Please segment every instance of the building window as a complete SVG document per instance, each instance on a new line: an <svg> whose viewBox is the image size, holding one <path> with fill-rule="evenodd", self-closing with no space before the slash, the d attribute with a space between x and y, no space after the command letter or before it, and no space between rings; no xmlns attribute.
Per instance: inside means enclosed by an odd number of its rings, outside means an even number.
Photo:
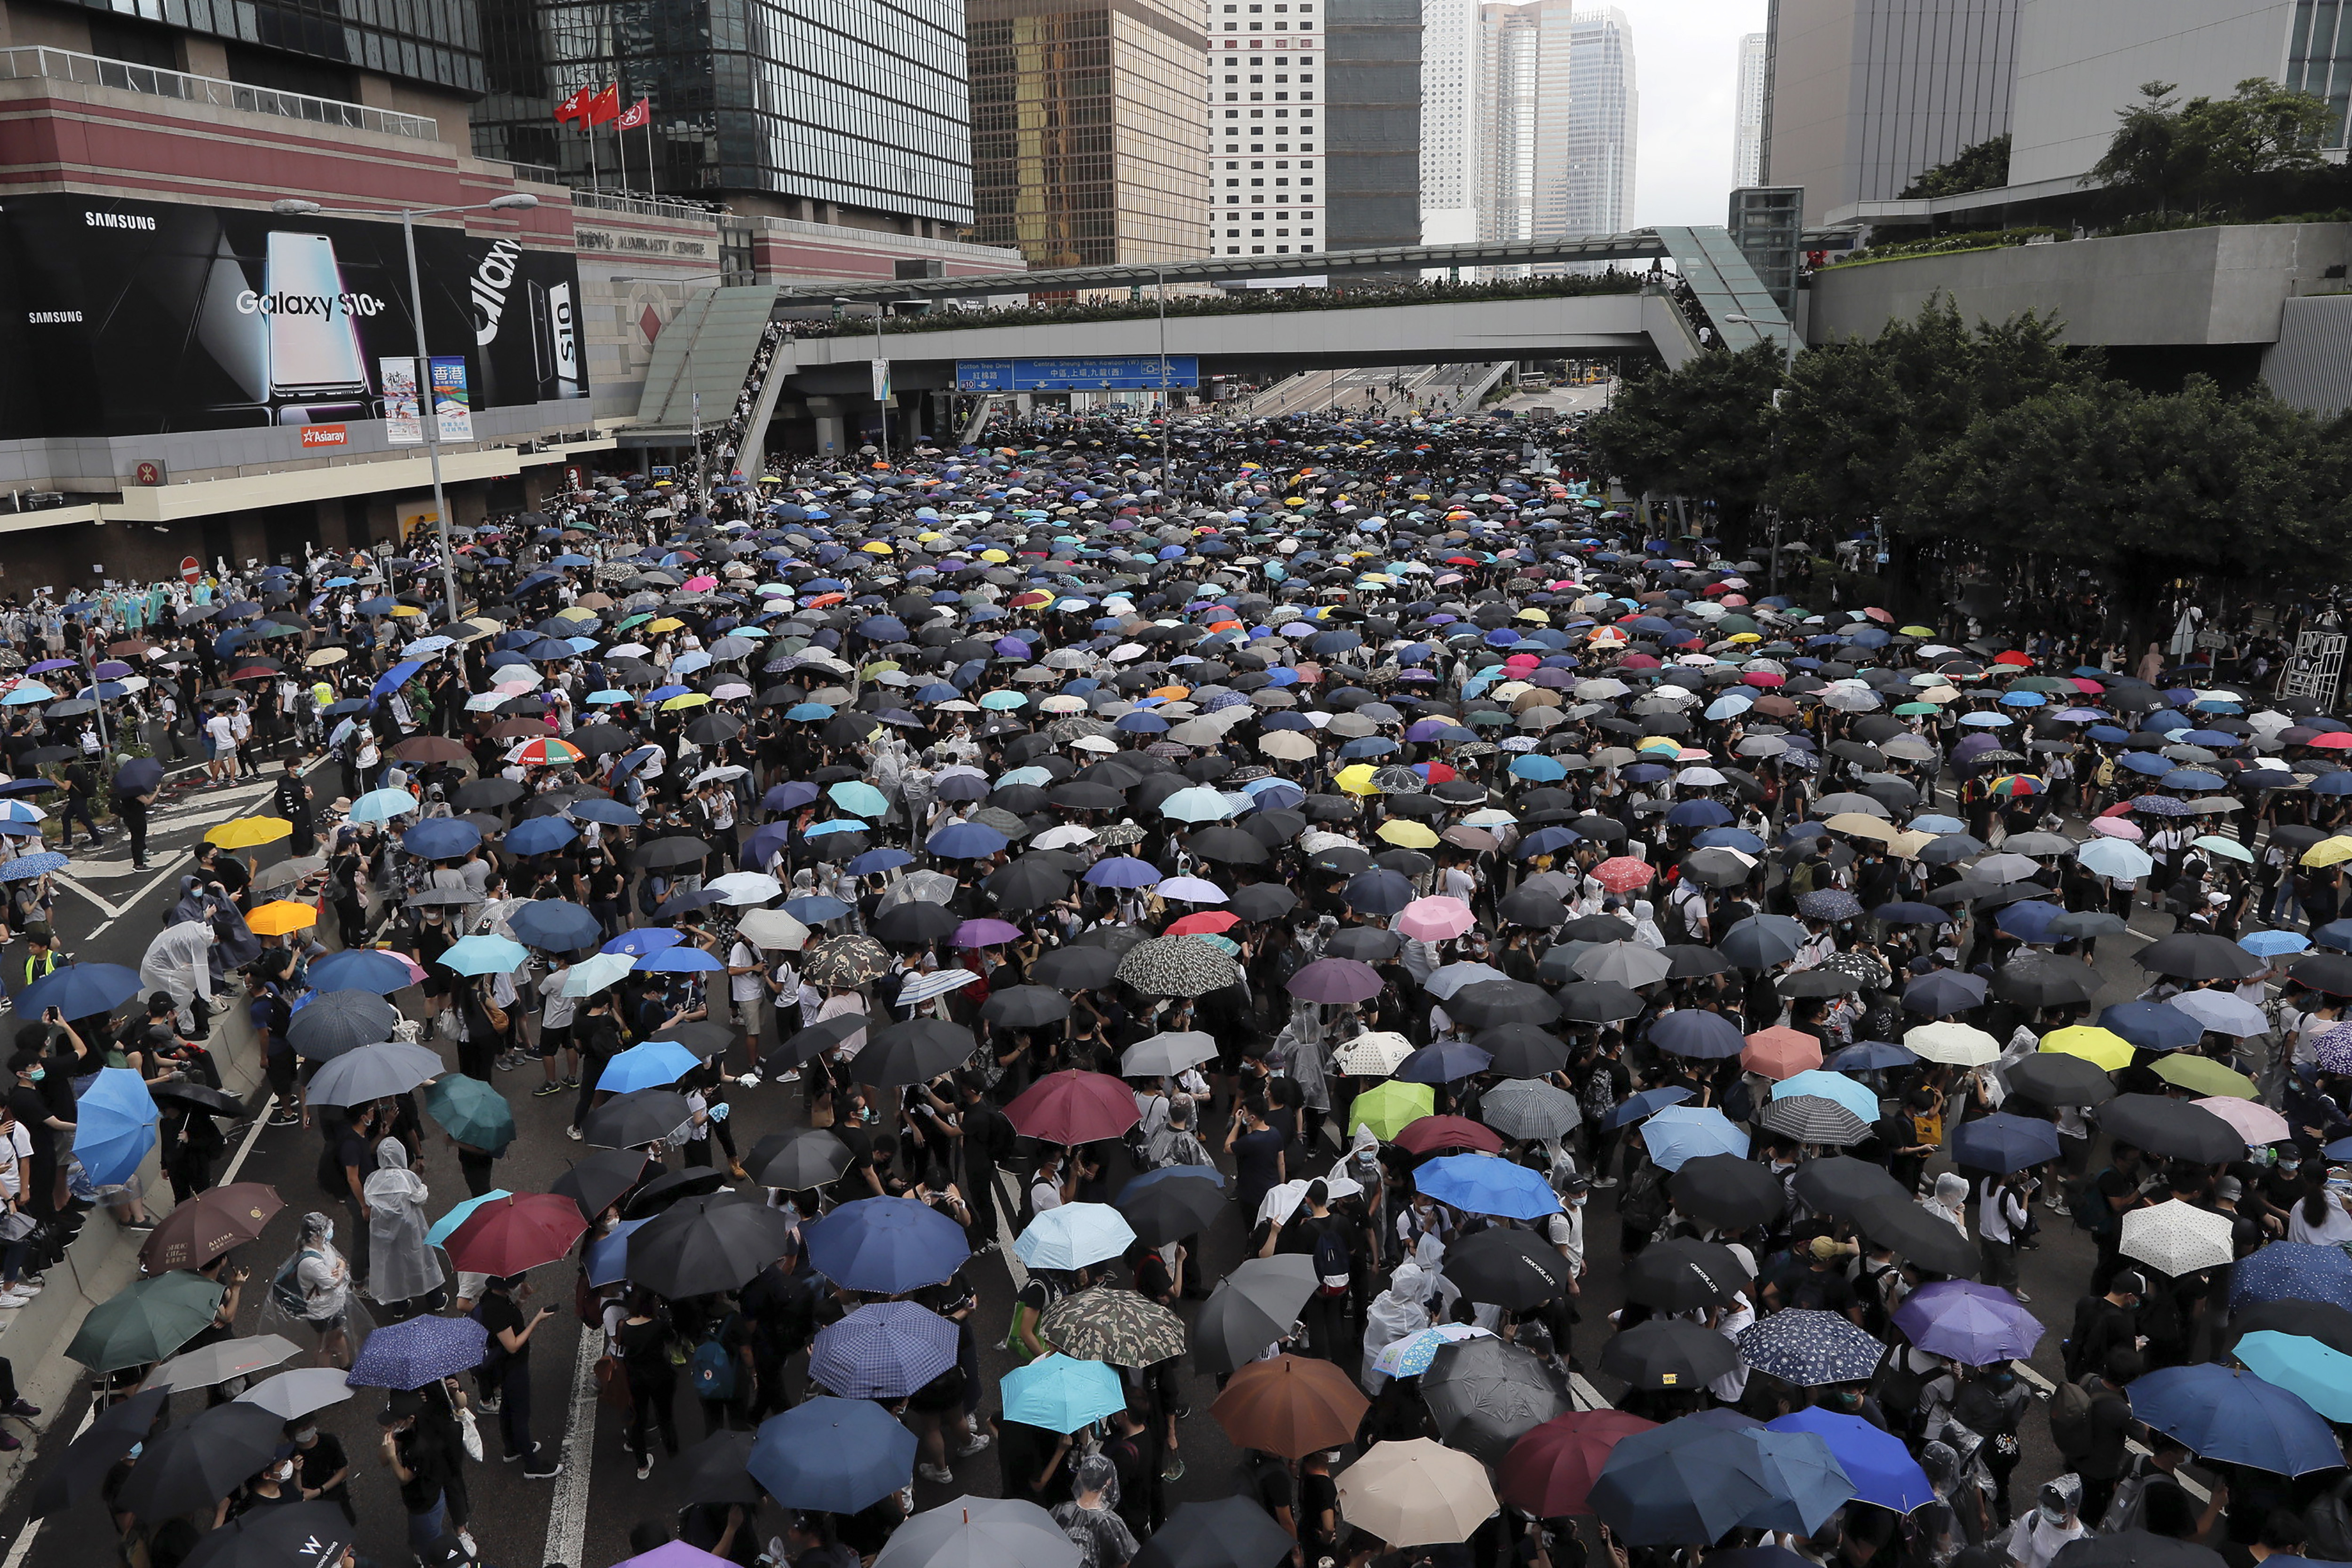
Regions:
<svg viewBox="0 0 2352 1568"><path fill-rule="evenodd" d="M1257 254L1261 255L1265 253L1265 247L1262 245L1258 246L1254 246L1250 247L1251 254Z"/></svg>

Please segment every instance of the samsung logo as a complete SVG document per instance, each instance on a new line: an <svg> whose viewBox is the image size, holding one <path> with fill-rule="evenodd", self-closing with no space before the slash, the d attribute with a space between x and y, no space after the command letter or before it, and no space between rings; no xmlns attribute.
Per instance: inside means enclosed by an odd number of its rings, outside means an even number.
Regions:
<svg viewBox="0 0 2352 1568"><path fill-rule="evenodd" d="M86 226L153 232L157 227L156 218L150 216L86 210L84 216Z"/></svg>
<svg viewBox="0 0 2352 1568"><path fill-rule="evenodd" d="M68 324L80 323L83 320L83 312L78 310L43 310L28 311L26 317L29 324Z"/></svg>

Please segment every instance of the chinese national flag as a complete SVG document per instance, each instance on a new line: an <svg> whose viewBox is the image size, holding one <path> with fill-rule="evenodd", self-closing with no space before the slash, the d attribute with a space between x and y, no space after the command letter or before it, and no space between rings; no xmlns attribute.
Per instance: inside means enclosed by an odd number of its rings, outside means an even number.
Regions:
<svg viewBox="0 0 2352 1568"><path fill-rule="evenodd" d="M618 119L621 112L617 85L614 84L596 94L589 100L584 109L584 120L589 126L595 126Z"/></svg>
<svg viewBox="0 0 2352 1568"><path fill-rule="evenodd" d="M553 112L553 118L560 122L579 118L587 113L595 96L592 89L583 86L557 106Z"/></svg>
<svg viewBox="0 0 2352 1568"><path fill-rule="evenodd" d="M650 116L649 99L642 98L622 113L618 125L621 130L640 128L649 123Z"/></svg>

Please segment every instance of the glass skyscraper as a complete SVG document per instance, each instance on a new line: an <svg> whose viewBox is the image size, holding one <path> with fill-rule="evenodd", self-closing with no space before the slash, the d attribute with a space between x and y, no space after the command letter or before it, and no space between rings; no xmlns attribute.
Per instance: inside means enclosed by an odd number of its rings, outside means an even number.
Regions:
<svg viewBox="0 0 2352 1568"><path fill-rule="evenodd" d="M551 110L577 88L618 82L622 105L649 100L652 132L598 127L593 137L595 174L606 185L637 191L714 200L772 216L856 223L859 214L959 227L971 222L971 122L961 0L481 0L490 94L473 115L475 152L485 156L557 166L569 183L589 182L592 139L574 124L558 126Z"/></svg>

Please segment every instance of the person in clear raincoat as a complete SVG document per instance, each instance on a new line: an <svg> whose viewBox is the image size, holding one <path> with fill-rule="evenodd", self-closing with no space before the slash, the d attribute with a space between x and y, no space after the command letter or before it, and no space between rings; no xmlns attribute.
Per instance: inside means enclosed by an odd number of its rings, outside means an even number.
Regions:
<svg viewBox="0 0 2352 1568"><path fill-rule="evenodd" d="M423 1311L438 1308L446 1274L425 1237L429 1223L425 1207L429 1193L425 1183L410 1169L407 1150L397 1139L387 1137L377 1144L378 1169L365 1180L362 1191L369 1213L370 1289L375 1300L392 1309L406 1304Z"/></svg>

